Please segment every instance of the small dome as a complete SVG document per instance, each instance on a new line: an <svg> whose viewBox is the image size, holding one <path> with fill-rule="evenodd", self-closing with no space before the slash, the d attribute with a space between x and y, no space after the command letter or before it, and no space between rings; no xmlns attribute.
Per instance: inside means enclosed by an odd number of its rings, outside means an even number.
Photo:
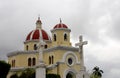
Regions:
<svg viewBox="0 0 120 78"><path fill-rule="evenodd" d="M60 23L56 25L55 25L53 29L62 28L68 28L64 23L63 25L61 18L60 19Z"/></svg>
<svg viewBox="0 0 120 78"><path fill-rule="evenodd" d="M42 29L36 29L32 31L31 31L26 38L26 41L33 40L39 40L39 39L41 36L43 40L51 40L50 36Z"/></svg>
<svg viewBox="0 0 120 78"><path fill-rule="evenodd" d="M55 24L54 29L59 28L68 28L65 24L61 23L60 23L56 25Z"/></svg>

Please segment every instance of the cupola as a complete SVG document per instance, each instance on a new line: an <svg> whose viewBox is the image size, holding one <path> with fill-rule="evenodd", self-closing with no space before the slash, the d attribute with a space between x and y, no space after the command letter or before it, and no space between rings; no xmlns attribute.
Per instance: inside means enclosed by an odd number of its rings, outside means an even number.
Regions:
<svg viewBox="0 0 120 78"><path fill-rule="evenodd" d="M51 43L51 38L50 37L47 33L42 27L42 23L40 19L40 17L38 17L38 20L36 22L36 29L33 30L28 34L24 43L25 50L37 50L33 48L36 47L37 47L38 42L42 39L46 44L47 47L49 45L47 45L50 41ZM32 48L31 49L31 47L32 47Z"/></svg>
<svg viewBox="0 0 120 78"><path fill-rule="evenodd" d="M53 46L60 46L58 45L63 46L71 46L70 39L70 34L71 30L69 29L67 25L63 24L61 19L60 18L60 23L56 24L51 31L52 33L52 40Z"/></svg>
<svg viewBox="0 0 120 78"><path fill-rule="evenodd" d="M53 29L65 28L68 28L67 25L63 24L61 19L60 18L60 23L55 25Z"/></svg>

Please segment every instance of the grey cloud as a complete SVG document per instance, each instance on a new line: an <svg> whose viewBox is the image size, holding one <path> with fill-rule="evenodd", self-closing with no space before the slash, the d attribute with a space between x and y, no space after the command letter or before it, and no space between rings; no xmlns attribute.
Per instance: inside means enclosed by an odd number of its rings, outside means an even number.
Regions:
<svg viewBox="0 0 120 78"><path fill-rule="evenodd" d="M59 24L59 18L62 18L63 22L64 23L72 30L71 34L74 41L78 41L78 37L81 33L84 37L86 41L87 40L92 43L94 44L88 46L93 46L100 45L95 43L99 43L103 45L104 45L102 39L99 38L99 31L102 29L106 28L107 32L105 32L105 35L108 36L113 39L114 38L118 39L120 38L119 33L120 26L119 25L119 17L120 19L119 10L120 6L119 5L120 1L118 0L112 1L114 0L91 0L93 1L85 0L54 0L50 1L46 0L26 0L22 1L14 0L1 0L0 3L0 37L0 59L7 59L6 56L6 54L12 51L19 50L23 50L23 43L28 33L35 28L35 23L38 15L39 13L43 24L43 28L50 34L50 29L52 29L58 22ZM88 68L88 70L90 70L95 66L97 65L101 67L105 72L103 78L112 78L119 77L118 75L114 76L115 75L110 72L113 69L120 69L119 65L120 63L118 62L117 64L113 62L115 60L111 60L107 62L101 61L98 60L97 57L94 57L91 52L90 56L87 52L85 54L85 59L87 59L85 63ZM99 26L99 23L96 21L98 20L106 14L110 14L110 15L112 19L110 26ZM86 51L90 52L88 50L92 48L89 48L88 47ZM92 20L92 24L91 22Z"/></svg>

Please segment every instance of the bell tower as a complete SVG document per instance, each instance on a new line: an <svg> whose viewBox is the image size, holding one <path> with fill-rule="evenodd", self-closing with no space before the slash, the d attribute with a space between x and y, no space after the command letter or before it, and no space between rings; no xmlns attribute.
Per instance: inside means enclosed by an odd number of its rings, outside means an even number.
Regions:
<svg viewBox="0 0 120 78"><path fill-rule="evenodd" d="M54 26L55 27L51 30L52 36L52 42L53 46L71 46L70 38L70 34L71 30L66 26L68 25L63 24L61 19L60 18L60 23Z"/></svg>

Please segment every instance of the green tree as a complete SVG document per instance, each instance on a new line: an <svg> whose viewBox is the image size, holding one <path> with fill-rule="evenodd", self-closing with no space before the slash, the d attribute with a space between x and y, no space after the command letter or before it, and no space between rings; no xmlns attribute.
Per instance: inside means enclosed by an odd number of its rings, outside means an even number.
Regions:
<svg viewBox="0 0 120 78"><path fill-rule="evenodd" d="M10 75L10 78L19 78L16 72L15 75L14 73L11 77Z"/></svg>
<svg viewBox="0 0 120 78"><path fill-rule="evenodd" d="M18 77L21 78L35 78L35 70L31 68L28 68L23 71L22 72L20 76Z"/></svg>
<svg viewBox="0 0 120 78"><path fill-rule="evenodd" d="M9 71L11 66L9 65L11 64L9 64L4 61L0 61L0 78L6 78L7 75Z"/></svg>
<svg viewBox="0 0 120 78"><path fill-rule="evenodd" d="M56 74L46 74L46 78L60 78L60 75Z"/></svg>
<svg viewBox="0 0 120 78"><path fill-rule="evenodd" d="M93 68L93 71L90 77L91 78L101 78L102 76L103 70L100 70L99 67L97 67L97 66Z"/></svg>
<svg viewBox="0 0 120 78"><path fill-rule="evenodd" d="M9 78L35 78L35 70L31 68L27 68L27 69L17 72L10 76L12 77Z"/></svg>

